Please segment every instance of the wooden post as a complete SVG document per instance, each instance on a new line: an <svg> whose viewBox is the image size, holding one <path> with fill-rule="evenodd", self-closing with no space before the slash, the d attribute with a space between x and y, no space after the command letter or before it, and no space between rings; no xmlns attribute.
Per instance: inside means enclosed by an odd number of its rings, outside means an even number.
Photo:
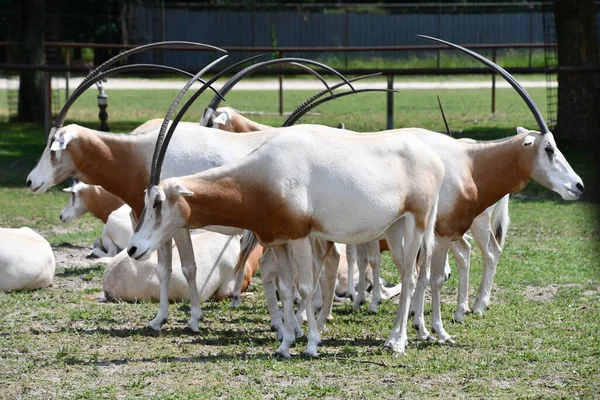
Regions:
<svg viewBox="0 0 600 400"><path fill-rule="evenodd" d="M387 130L393 129L394 112L393 97L393 92L387 92ZM387 88L392 91L393 89L394 74L389 74L391 75L387 75Z"/></svg>

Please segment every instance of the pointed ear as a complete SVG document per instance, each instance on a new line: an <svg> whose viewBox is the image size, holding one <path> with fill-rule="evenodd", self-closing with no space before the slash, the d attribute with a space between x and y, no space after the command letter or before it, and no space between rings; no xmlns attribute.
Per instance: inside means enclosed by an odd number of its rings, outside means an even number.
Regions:
<svg viewBox="0 0 600 400"><path fill-rule="evenodd" d="M536 139L535 136L531 135L528 135L525 139L523 143L524 148L525 147L532 146L535 142Z"/></svg>
<svg viewBox="0 0 600 400"><path fill-rule="evenodd" d="M194 193L180 184L177 184L176 189L177 194L184 197L191 196L194 194Z"/></svg>
<svg viewBox="0 0 600 400"><path fill-rule="evenodd" d="M62 190L65 192L73 192L73 188L71 187L67 187L69 188L63 188Z"/></svg>
<svg viewBox="0 0 600 400"><path fill-rule="evenodd" d="M227 124L226 123L230 118L229 114L225 111L223 111L221 112L213 118L213 124L223 125Z"/></svg>
<svg viewBox="0 0 600 400"><path fill-rule="evenodd" d="M65 134L58 136L55 133L55 139L50 147L50 150L53 151L65 150L68 144L74 137L71 133L67 132Z"/></svg>
<svg viewBox="0 0 600 400"><path fill-rule="evenodd" d="M522 127L518 127L516 128L517 134L518 135L524 133L526 133L530 131Z"/></svg>

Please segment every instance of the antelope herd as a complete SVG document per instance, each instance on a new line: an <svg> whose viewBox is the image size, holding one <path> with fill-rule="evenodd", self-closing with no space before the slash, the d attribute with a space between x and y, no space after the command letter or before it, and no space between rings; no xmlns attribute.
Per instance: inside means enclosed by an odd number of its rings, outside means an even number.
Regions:
<svg viewBox="0 0 600 400"><path fill-rule="evenodd" d="M211 85L240 62L204 81L202 75L227 56L221 57L194 75L167 66L140 64L108 68L129 55L174 44L226 52L216 47L190 42L160 42L128 50L94 69L74 91L55 121L40 159L27 178L27 188L40 194L70 177L79 180L65 190L72 195L59 218L66 223L88 212L106 223L102 236L94 245L91 255L109 261L102 281L105 298L126 301L157 300L158 313L148 326L159 331L168 318L168 301L190 300L191 315L187 327L198 333L202 312L200 303L212 298L230 298L236 307L253 274L260 268L271 323L281 343L275 353L287 358L296 338L303 335L302 322L307 321L307 356L316 357L321 332L332 317L332 302L346 296L354 300L353 310L364 304L367 278L374 289L369 309L376 312L379 301L400 295L394 326L384 346L395 353L404 354L408 340L407 327L411 313L418 340L454 341L443 325L441 315L441 288L449 276L448 251L453 252L459 271L458 305L453 320L463 323L468 312L483 313L489 306L492 283L508 228L508 194L518 192L532 179L567 200L576 200L584 190L582 181L563 157L532 98L510 74L479 54L440 39L425 37L462 51L485 64L506 79L526 103L538 123L539 132L518 127L516 135L501 140L478 142L416 127L365 133L319 125L292 125L316 105L356 92L351 81L323 64L298 57L259 62L238 72L218 90ZM173 102L165 117L148 121L129 134L104 133L76 125L63 125L69 109L87 88L108 75L141 69L170 71L191 77ZM255 123L231 108L218 106L230 90L247 75L273 64L288 64L314 74L326 88L300 105L280 128ZM52 248L44 238L27 228L0 230L0 290L36 289L51 285L55 264ZM468 280L471 247L465 236L468 230L483 255L483 277L473 304L470 308ZM389 289L379 278L380 251L389 250L400 275L401 284ZM197 123L179 122L192 103L208 88L216 94ZM432 304L432 333L425 327L424 312L425 291L430 285ZM343 82L331 87L309 64L337 75ZM202 85L175 116L178 103L197 80ZM334 91L345 85L350 88L347 92ZM173 254L173 239L179 256ZM279 310L277 293L284 311Z"/></svg>

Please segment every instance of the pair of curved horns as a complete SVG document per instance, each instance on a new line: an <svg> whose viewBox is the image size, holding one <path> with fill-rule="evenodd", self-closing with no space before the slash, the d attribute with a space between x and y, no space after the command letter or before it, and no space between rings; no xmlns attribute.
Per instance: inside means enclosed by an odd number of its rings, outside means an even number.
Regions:
<svg viewBox="0 0 600 400"><path fill-rule="evenodd" d="M106 69L123 58L145 51L175 45L189 46L191 48L200 48L213 50L221 52L227 52L223 49L209 45L200 43L183 41L166 41L147 44L133 48L117 55L108 60L97 67L88 74L73 92L61 110L52 127L51 132L63 126L66 115L72 105L84 91L99 80L111 75L122 72L136 70L162 70L181 74L191 76L191 74L173 67L161 66L153 64L137 64L119 67L109 70Z"/></svg>
<svg viewBox="0 0 600 400"><path fill-rule="evenodd" d="M535 118L541 133L545 134L550 132L540 111L533 100L527 92L518 82L514 77L503 68L485 57L475 52L450 42L430 36L422 35L417 35L419 36L443 44L461 51L478 60L502 76L517 92L525 102Z"/></svg>
<svg viewBox="0 0 600 400"><path fill-rule="evenodd" d="M237 63L216 74L212 79L208 81L189 99L176 116L167 133L165 134L166 129L172 114L172 110L178 104L179 100L189 88L189 86L184 87L177 96L170 109L164 121L156 143L151 172L149 185L155 185L159 183L163 161L171 138L178 124L185 113L202 92L203 93L210 84L238 65L251 61L264 55L252 57ZM302 64L308 64L317 66L323 68L339 77L354 90L350 82L341 74L332 68L324 64L312 60L300 58L283 58L281 59L269 60L249 66L230 78L220 90L224 96L240 81L252 73L272 65L281 64L289 64L303 69L318 77L320 81L324 84L333 97L333 92L321 75L312 69ZM219 96L215 96L205 111L201 123L202 126L206 126L211 121L212 113L218 106L221 100Z"/></svg>

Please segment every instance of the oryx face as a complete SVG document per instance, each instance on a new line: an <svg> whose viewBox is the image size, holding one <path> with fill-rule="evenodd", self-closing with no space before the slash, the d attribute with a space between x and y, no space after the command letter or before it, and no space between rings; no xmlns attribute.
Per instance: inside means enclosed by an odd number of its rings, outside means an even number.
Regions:
<svg viewBox="0 0 600 400"><path fill-rule="evenodd" d="M26 186L35 193L43 193L53 186L65 180L70 176L75 174L75 167L72 159L67 147L68 143L74 139L75 135L67 131L68 127L56 132L51 131L49 136L47 145L44 150L37 164L27 177Z"/></svg>
<svg viewBox="0 0 600 400"><path fill-rule="evenodd" d="M151 255L161 244L170 239L177 230L185 226L186 221L183 212L186 207L183 197L194 194L182 186L167 180L157 186L152 186L146 191L145 198L145 206L133 235L129 243L127 252L131 258L142 261L148 259Z"/></svg>
<svg viewBox="0 0 600 400"><path fill-rule="evenodd" d="M574 171L556 145L553 135L550 132L543 135L534 131L528 131L528 134L523 143L523 147L530 147L534 152L532 161L531 178L541 185L557 193L565 200L576 200L583 192L584 188L582 180ZM517 128L518 133L522 133L526 132L525 128Z"/></svg>
<svg viewBox="0 0 600 400"><path fill-rule="evenodd" d="M77 182L77 183L68 188L63 189L63 191L70 193L71 197L61 212L60 216L60 220L64 223L70 222L84 214L89 211L81 195L81 191L89 187L90 186L82 182Z"/></svg>

